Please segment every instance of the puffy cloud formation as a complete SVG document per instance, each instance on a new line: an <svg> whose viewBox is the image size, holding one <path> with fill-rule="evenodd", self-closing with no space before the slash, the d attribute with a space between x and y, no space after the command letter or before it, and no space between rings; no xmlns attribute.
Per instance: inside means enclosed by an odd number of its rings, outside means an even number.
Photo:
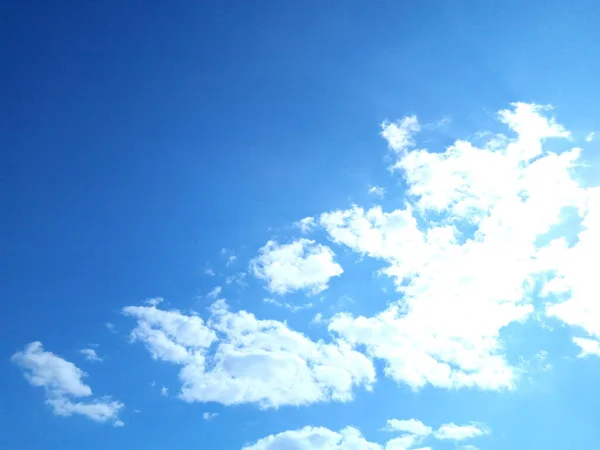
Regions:
<svg viewBox="0 0 600 450"><path fill-rule="evenodd" d="M321 427L308 426L300 429L287 431L262 438L255 443L244 447L243 450L363 450L431 450L431 447L418 447L428 438L443 440L461 441L489 434L489 429L482 425L471 424L460 426L450 423L441 425L437 431L433 432L432 428L415 419L402 420L390 419L385 430L405 433L400 436L393 438L382 444L368 441L356 427L346 427L337 432Z"/></svg>
<svg viewBox="0 0 600 450"><path fill-rule="evenodd" d="M483 425L473 424L459 426L453 423L449 423L441 426L435 433L435 437L440 440L446 440L461 441L485 435L490 433L489 429Z"/></svg>
<svg viewBox="0 0 600 450"><path fill-rule="evenodd" d="M41 342L32 342L26 346L24 350L16 353L12 356L11 361L23 369L25 378L34 386L44 388L46 396L46 402L57 416L70 416L77 413L98 422L111 422L116 426L122 426L123 422L118 419L118 414L124 405L120 402L114 401L107 397L93 399L89 401L76 401L75 399L92 397L92 389L82 381L88 375L72 363L50 352L44 350Z"/></svg>
<svg viewBox="0 0 600 450"><path fill-rule="evenodd" d="M269 241L265 246L261 248L259 256L252 261L251 265L254 275L266 282L268 290L277 294L284 294L297 291L306 291L312 294L317 294L327 289L330 278L338 276L343 273L341 266L334 261L334 253L330 248L314 241L302 238L294 241L289 244L281 245L274 241Z"/></svg>
<svg viewBox="0 0 600 450"><path fill-rule="evenodd" d="M368 355L386 362L385 374L417 390L427 384L445 388L471 386L487 389L513 388L518 373L506 360L500 337L501 331L510 324L526 321L534 310L533 299L537 280L547 280L542 293L561 293L568 297L564 302L548 305L547 314L583 329L594 337L600 336L600 309L594 299L591 276L600 247L600 197L598 188L582 188L573 174L581 149L574 148L555 153L544 150L543 143L550 138L569 138L569 132L549 115L550 107L517 103L497 115L515 136L494 135L480 146L460 139L441 152L415 148L414 134L420 130L416 116L407 117L394 124L386 123L382 134L396 158L393 168L401 173L407 185L406 203L403 208L387 212L378 206L365 210L359 206L323 213L318 220L333 242L343 245L360 254L384 261L388 265L380 272L393 278L402 299L375 316L365 317L342 313L332 318L328 329L354 346L365 347ZM570 247L566 239L554 238L569 209L583 220L578 244Z"/></svg>
<svg viewBox="0 0 600 450"><path fill-rule="evenodd" d="M101 362L104 360L103 359L99 357L94 349L89 348L85 348L80 350L80 353L84 356L86 360L93 362Z"/></svg>
<svg viewBox="0 0 600 450"><path fill-rule="evenodd" d="M365 355L352 349L348 342L314 342L302 334L288 328L286 324L275 320L261 320L246 311L231 312L223 299L212 304L210 319L205 322L200 317L175 311L166 311L149 306L132 306L124 308L123 313L137 319L137 325L131 334L132 340L143 342L155 359L182 365L179 375L182 386L179 397L188 402L204 402L213 401L228 405L244 403L257 403L262 409L287 405L304 405L318 402L351 400L356 386L369 388L376 378L373 364Z"/></svg>

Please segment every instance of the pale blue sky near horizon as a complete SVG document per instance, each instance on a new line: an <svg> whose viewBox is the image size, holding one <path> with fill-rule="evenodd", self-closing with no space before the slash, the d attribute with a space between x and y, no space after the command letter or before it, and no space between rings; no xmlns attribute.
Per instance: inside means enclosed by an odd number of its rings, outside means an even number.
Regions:
<svg viewBox="0 0 600 450"><path fill-rule="evenodd" d="M578 178L584 187L599 184L598 141L589 135L600 128L599 60L600 4L593 1L406 1L352 2L253 1L175 2L2 2L1 59L2 99L2 289L0 295L0 449L70 449L240 449L264 437L311 425L338 431L349 425L359 429L367 440L383 445L397 435L383 430L388 419L417 419L436 429L445 423L484 423L490 433L468 441L436 439L433 434L414 447L502 449L595 449L599 438L597 412L600 402L595 383L600 372L599 357L577 358L578 350L570 338L584 334L552 317L507 325L501 332L507 362L525 372L514 390L424 385L420 390L386 376L386 360L370 356L376 376L371 389L354 385L351 401L316 401L306 405L265 408L253 401L229 406L220 402L186 402L178 398L180 365L153 359L143 343L130 341L137 320L122 315L122 309L161 296L164 300L158 307L214 319L208 309L215 298L225 298L232 312L247 310L260 319L278 320L315 341L333 342L332 334L313 317L319 312L327 319L340 312L372 317L400 299L392 278L376 272L388 264L340 244L323 228L304 236L294 222L334 210L381 205L385 212L405 207L409 182L388 169L395 155L381 135L381 124L415 114L422 127L415 145L440 152L458 138L476 141L479 130L509 133L496 114L514 101L554 106L551 114L571 132L568 140L547 140L552 151L583 147ZM49 403L54 388L32 386L12 356L33 341L89 374L82 378L101 402L105 395L123 403L117 427L79 415L60 417ZM327 288L317 293L268 291L268 282L253 273L251 263L269 239L285 244L304 237L331 248L344 273L327 277ZM92 347L102 361L91 362L79 350ZM307 307L294 312L263 300ZM374 186L386 189L382 199L368 190ZM223 290L213 298L208 294L219 285ZM356 352L367 354L365 343L356 346ZM203 413L218 413L208 421Z"/></svg>

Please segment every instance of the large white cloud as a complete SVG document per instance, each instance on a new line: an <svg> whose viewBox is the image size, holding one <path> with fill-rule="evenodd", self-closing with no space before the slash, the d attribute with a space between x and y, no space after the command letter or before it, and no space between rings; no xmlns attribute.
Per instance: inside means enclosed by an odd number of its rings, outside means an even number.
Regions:
<svg viewBox="0 0 600 450"><path fill-rule="evenodd" d="M550 301L546 311L549 316L555 317L570 325L582 330L597 341L600 337L600 295L597 288L597 273L600 266L600 188L596 187L586 190L586 202L582 209L582 215L581 230L574 245L570 246L565 238L558 238L551 242L549 246L540 251L540 259L550 274L544 286L543 293L550 300L556 296L561 297L561 301L557 302ZM592 340L575 339L575 343L581 347L585 356L592 354L600 354Z"/></svg>
<svg viewBox="0 0 600 450"><path fill-rule="evenodd" d="M449 388L475 386L486 389L512 388L518 373L506 360L499 334L509 324L526 320L533 311L532 296L539 274L557 271L557 257L553 260L540 249L544 236L552 236L566 208L571 207L582 213L590 204L590 194L579 185L572 173L581 152L576 148L557 153L545 151L542 145L547 138L569 138L568 131L546 114L550 108L518 103L509 110L500 111L498 117L516 136L495 135L482 146L459 140L441 152L415 148L412 134L420 129L414 117L405 118L383 134L398 158L393 167L401 172L408 187L405 207L387 213L377 206L367 210L357 206L321 214L319 221L334 242L348 247L354 251L388 263L381 272L394 278L402 299L374 317L356 317L347 313L338 314L330 322L329 329L353 345L366 347L368 354L386 361L386 375L417 389L427 384ZM549 309L550 313L595 335L593 316L583 314L592 307L582 296ZM598 243L600 238L580 236L585 241L579 254L572 250L572 259L592 260L591 252L581 254ZM558 271L562 283L575 291L568 279L583 275L562 259L564 268ZM588 296L593 291L579 283ZM584 222L595 220L589 212ZM566 246L553 245L563 252Z"/></svg>
<svg viewBox="0 0 600 450"><path fill-rule="evenodd" d="M12 356L11 360L23 369L25 378L34 386L44 388L46 396L46 401L56 415L69 416L76 414L82 415L99 422L111 422L116 426L124 425L118 418L118 414L124 405L120 402L112 400L108 397L92 399L88 401L77 401L78 398L87 398L92 396L92 389L82 381L88 375L72 363L50 352L44 350L41 342L32 342L26 346L24 350L16 353Z"/></svg>
<svg viewBox="0 0 600 450"><path fill-rule="evenodd" d="M297 291L306 291L312 294L316 294L327 289L330 278L338 276L343 273L341 266L334 261L334 253L330 248L311 240L302 238L287 244L281 245L274 241L269 241L260 249L259 256L252 261L251 265L254 275L267 282L267 288L272 292L278 294L284 294Z"/></svg>
<svg viewBox="0 0 600 450"><path fill-rule="evenodd" d="M314 342L302 334L288 328L286 324L275 320L261 320L246 311L231 312L222 299L211 306L211 318L205 323L200 317L186 315L176 311L165 311L146 306L125 307L123 313L137 318L137 327L131 332L132 339L144 342L154 358L182 365L179 377L182 384L180 396L184 401L217 402L227 405L245 403L255 403L264 408L277 407L285 405L304 405L319 402L352 400L354 388L358 386L369 388L375 380L375 372L371 361L364 355L352 349L348 342Z"/></svg>
<svg viewBox="0 0 600 450"><path fill-rule="evenodd" d="M399 432L404 434L389 440L384 444L368 441L357 428L349 426L337 432L324 427L307 426L296 430L290 430L267 436L250 445L246 445L242 450L431 450L431 447L422 447L425 440L430 439L461 441L489 434L489 430L485 425L472 424L460 426L453 423L443 424L434 432L432 428L415 419L402 420L390 419L385 430Z"/></svg>

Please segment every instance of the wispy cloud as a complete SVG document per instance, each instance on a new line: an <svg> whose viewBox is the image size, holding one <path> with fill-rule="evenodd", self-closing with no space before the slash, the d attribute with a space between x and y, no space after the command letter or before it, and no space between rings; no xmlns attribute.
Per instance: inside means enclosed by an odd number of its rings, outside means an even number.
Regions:
<svg viewBox="0 0 600 450"><path fill-rule="evenodd" d="M211 299L215 299L220 295L222 291L222 287L221 286L217 286L211 290L207 295L207 298Z"/></svg>
<svg viewBox="0 0 600 450"><path fill-rule="evenodd" d="M287 302L283 302L270 298L264 298L263 301L274 306L287 309L293 313L306 309L310 309L314 306L311 302L301 305L297 305Z"/></svg>
<svg viewBox="0 0 600 450"><path fill-rule="evenodd" d="M385 189L382 187L376 186L372 186L368 188L368 193L376 196L380 198L383 198L385 194Z"/></svg>
<svg viewBox="0 0 600 450"><path fill-rule="evenodd" d="M82 381L88 375L72 363L50 352L44 350L41 342L32 342L26 346L24 350L16 353L12 356L11 361L23 369L25 378L31 385L44 388L46 399L46 404L51 407L55 415L62 416L70 416L76 414L85 416L97 422L112 422L114 426L122 426L123 422L118 417L119 412L124 406L122 402L110 400L110 397L92 398L87 401L81 401L77 399L92 397L92 389Z"/></svg>
<svg viewBox="0 0 600 450"><path fill-rule="evenodd" d="M93 362L101 362L104 360L103 359L99 357L94 349L89 348L85 348L80 350L80 353L84 355L86 360Z"/></svg>

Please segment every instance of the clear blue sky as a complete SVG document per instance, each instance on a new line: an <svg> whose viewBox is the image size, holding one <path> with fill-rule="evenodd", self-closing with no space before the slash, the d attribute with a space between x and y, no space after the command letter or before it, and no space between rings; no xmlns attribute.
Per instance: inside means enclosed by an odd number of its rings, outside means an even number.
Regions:
<svg viewBox="0 0 600 450"><path fill-rule="evenodd" d="M599 134L600 4L594 1L507 1L422 1L2 2L1 67L2 288L0 294L0 448L8 450L180 449L327 450L338 448L436 449L597 449L600 307L593 287L600 249Z"/></svg>

